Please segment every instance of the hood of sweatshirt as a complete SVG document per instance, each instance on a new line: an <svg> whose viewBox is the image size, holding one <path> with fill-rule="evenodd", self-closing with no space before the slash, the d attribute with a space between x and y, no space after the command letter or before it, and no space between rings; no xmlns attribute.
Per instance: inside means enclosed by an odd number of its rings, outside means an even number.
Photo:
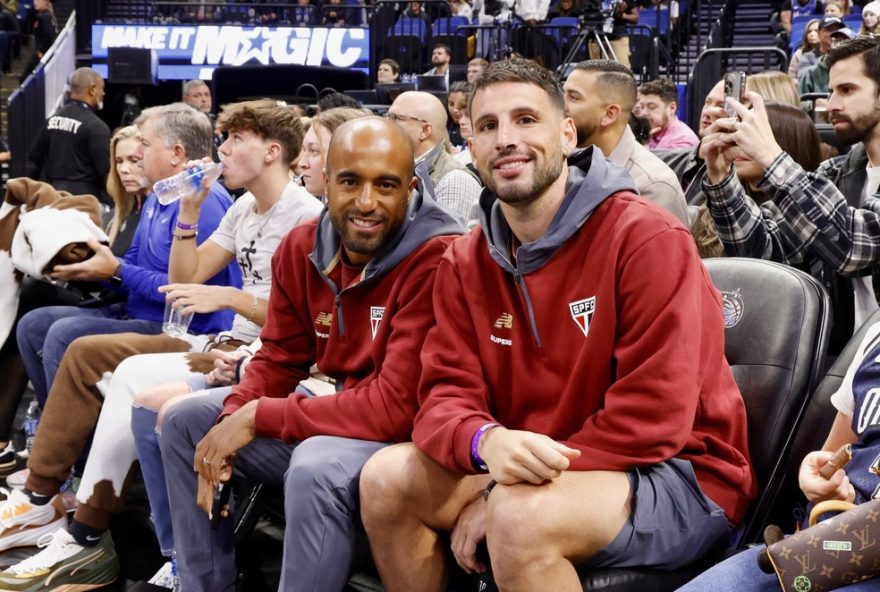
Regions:
<svg viewBox="0 0 880 592"><path fill-rule="evenodd" d="M433 196L433 184L422 176L421 172L417 169L418 184L411 197L403 223L396 233L379 249L365 267L362 281L380 277L393 268L413 252L434 237L461 234L466 230L457 220L437 203ZM331 223L328 209L324 208L319 218L316 233L315 245L310 257L319 270L323 271L331 267L334 259L340 251L341 238Z"/></svg>
<svg viewBox="0 0 880 592"><path fill-rule="evenodd" d="M592 146L574 153L568 159L568 177L564 199L544 235L534 242L524 244L517 249L516 265L512 263L509 249L511 230L502 212L497 197L488 189L484 189L480 199L480 223L488 242L491 256L504 269L511 273L527 274L543 267L566 241L579 230L598 206L611 195L620 191L637 192L634 182L628 172L607 160L599 148Z"/></svg>

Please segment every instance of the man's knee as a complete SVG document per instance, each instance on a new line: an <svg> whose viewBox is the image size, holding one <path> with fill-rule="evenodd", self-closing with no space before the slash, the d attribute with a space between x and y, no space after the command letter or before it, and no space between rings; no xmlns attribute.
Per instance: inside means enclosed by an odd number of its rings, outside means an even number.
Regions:
<svg viewBox="0 0 880 592"><path fill-rule="evenodd" d="M162 426L162 436L160 442L163 453L168 449L174 450L182 445L188 444L194 446L216 421L221 410L215 402L204 398L199 397L183 399L169 408L163 419Z"/></svg>
<svg viewBox="0 0 880 592"><path fill-rule="evenodd" d="M533 549L538 541L550 535L551 527L547 512L552 512L552 506L548 506L547 496L541 491L541 487L527 484L518 484L510 486L497 485L493 488L487 501L487 540L493 543L504 545L508 552L520 552L520 548Z"/></svg>
<svg viewBox="0 0 880 592"><path fill-rule="evenodd" d="M16 329L16 338L20 347L24 347L27 344L33 344L34 350L40 350L42 347L42 342L45 338L45 333L50 325L45 319L46 313L40 309L27 312L18 322Z"/></svg>
<svg viewBox="0 0 880 592"><path fill-rule="evenodd" d="M360 478L360 499L362 515L365 525L372 521L382 521L387 517L396 515L400 507L413 500L417 481L424 475L406 470L419 453L413 444L398 444L383 449L374 454L364 466Z"/></svg>
<svg viewBox="0 0 880 592"><path fill-rule="evenodd" d="M499 584L505 582L507 577L517 577L525 568L543 571L561 558L560 549L554 544L557 520L553 513L553 504L541 490L541 486L519 484L511 486L495 485L487 501L486 538L493 569Z"/></svg>
<svg viewBox="0 0 880 592"><path fill-rule="evenodd" d="M359 462L352 462L345 454L334 447L335 438L322 436L310 437L297 445L292 454L290 464L285 476L285 485L286 499L296 503L297 498L303 499L309 493L317 495L323 503L331 504L335 498L346 506L357 502L350 494L358 488L350 482L357 478L363 465Z"/></svg>
<svg viewBox="0 0 880 592"><path fill-rule="evenodd" d="M87 335L85 336L75 337L70 343L65 353L66 356L71 356L71 360L77 363L87 363L92 360L96 359L98 355L107 347L106 336L102 335Z"/></svg>

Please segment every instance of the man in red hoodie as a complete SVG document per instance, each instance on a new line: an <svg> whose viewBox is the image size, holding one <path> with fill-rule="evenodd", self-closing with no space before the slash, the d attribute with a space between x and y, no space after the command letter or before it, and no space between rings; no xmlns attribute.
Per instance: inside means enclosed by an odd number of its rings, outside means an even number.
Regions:
<svg viewBox="0 0 880 592"><path fill-rule="evenodd" d="M245 375L224 400L214 395L190 398L171 407L165 417L161 439L181 588L190 592L235 590L232 520L223 520L217 529L211 529L212 496L218 484L231 478L232 468L264 482L284 484L286 525L281 589L288 591L342 590L347 580L354 545L359 471L370 455L390 442L408 441L417 407L416 391L421 368L418 352L433 321L431 294L438 261L461 226L437 204L414 171L413 145L399 125L373 116L346 122L334 132L328 149L325 176L328 205L316 222L296 227L279 245L272 260L273 282L266 323L261 333L262 346L249 363ZM294 391L314 364L335 381L337 393L311 397Z"/></svg>
<svg viewBox="0 0 880 592"><path fill-rule="evenodd" d="M740 521L756 489L748 458L745 407L724 357L721 301L701 263L688 230L668 212L636 196L629 175L589 148L566 167L566 156L575 149L576 133L572 120L564 116L563 94L550 72L526 60L493 63L476 82L469 108L475 134L469 144L486 190L481 199L481 227L454 242L438 266L433 299L436 321L422 349L422 374L412 443L385 448L367 462L361 476L361 509L374 557L387 590L441 591L447 576L441 531L451 532L452 552L465 571L486 569L475 556L476 545L486 540L495 581L502 590L581 591L574 567L645 566L669 570L695 560L728 535L729 525Z"/></svg>

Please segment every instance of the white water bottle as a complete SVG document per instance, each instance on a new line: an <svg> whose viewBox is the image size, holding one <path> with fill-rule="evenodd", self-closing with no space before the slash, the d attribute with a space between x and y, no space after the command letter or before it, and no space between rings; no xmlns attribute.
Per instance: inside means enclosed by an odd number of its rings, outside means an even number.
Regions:
<svg viewBox="0 0 880 592"><path fill-rule="evenodd" d="M37 400L32 400L29 404L23 424L23 428L25 433L25 448L28 453L30 453L32 448L36 432L40 421L41 411Z"/></svg>
<svg viewBox="0 0 880 592"><path fill-rule="evenodd" d="M176 175L159 181L154 184L153 189L161 205L168 205L178 200L183 196L199 191L201 187L203 178L207 178L211 184L216 181L222 172L223 168L221 163L208 162L188 167Z"/></svg>

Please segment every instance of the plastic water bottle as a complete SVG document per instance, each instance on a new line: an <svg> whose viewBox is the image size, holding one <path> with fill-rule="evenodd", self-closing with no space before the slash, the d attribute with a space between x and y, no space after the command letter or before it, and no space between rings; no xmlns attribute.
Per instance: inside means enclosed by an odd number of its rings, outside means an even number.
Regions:
<svg viewBox="0 0 880 592"><path fill-rule="evenodd" d="M207 178L211 184L216 181L222 172L223 168L221 163L208 162L192 166L171 177L159 181L154 184L153 189L160 204L168 205L178 200L183 196L200 191L203 178Z"/></svg>
<svg viewBox="0 0 880 592"><path fill-rule="evenodd" d="M23 424L23 428L25 435L26 450L28 454L31 452L36 432L40 421L41 411L37 400L33 400L29 404Z"/></svg>

